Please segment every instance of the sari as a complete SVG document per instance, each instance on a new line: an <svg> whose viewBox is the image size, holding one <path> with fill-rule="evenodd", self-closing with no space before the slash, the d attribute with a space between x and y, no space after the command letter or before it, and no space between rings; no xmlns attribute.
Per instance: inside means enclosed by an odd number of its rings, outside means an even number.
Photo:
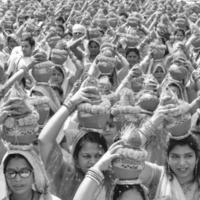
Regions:
<svg viewBox="0 0 200 200"><path fill-rule="evenodd" d="M5 174L4 176L4 164L7 157L14 154L18 154L26 158L30 165L32 166L34 175L34 183L31 189L39 194L39 200L60 200L57 197L52 195L49 191L49 184L45 170L42 162L38 154L38 152L32 145L28 146L17 146L8 144L7 147L8 150L5 155L2 161L0 168L0 188L1 186L0 195L0 200L9 200L11 192L7 186Z"/></svg>
<svg viewBox="0 0 200 200"><path fill-rule="evenodd" d="M164 168L161 176L157 191L155 200L159 199L174 200L200 200L200 192L198 187L197 182L193 182L188 188L184 189L183 189L175 176L174 175L172 180L168 179L170 178L166 175Z"/></svg>

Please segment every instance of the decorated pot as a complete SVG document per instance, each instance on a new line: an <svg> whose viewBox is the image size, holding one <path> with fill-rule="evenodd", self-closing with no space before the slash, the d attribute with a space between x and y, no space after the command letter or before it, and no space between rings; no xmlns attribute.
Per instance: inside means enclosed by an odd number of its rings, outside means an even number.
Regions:
<svg viewBox="0 0 200 200"><path fill-rule="evenodd" d="M80 126L86 128L100 129L104 129L105 128L107 123L109 119L109 115L107 114L94 114L83 112L78 112L78 117Z"/></svg>
<svg viewBox="0 0 200 200"><path fill-rule="evenodd" d="M149 93L145 93L139 98L138 103L138 104L142 109L152 112L156 109L159 103L159 98L154 94Z"/></svg>
<svg viewBox="0 0 200 200"><path fill-rule="evenodd" d="M184 66L180 66L176 64L172 64L169 69L169 71L168 69L169 73L174 80L180 81L185 80L188 75L188 71L187 70Z"/></svg>
<svg viewBox="0 0 200 200"><path fill-rule="evenodd" d="M53 49L51 55L51 61L56 64L59 65L63 65L66 60L67 60L68 54L65 50L55 49Z"/></svg>
<svg viewBox="0 0 200 200"><path fill-rule="evenodd" d="M121 180L130 180L137 179L142 171L144 167L144 161L145 161L147 156L147 152L145 150L137 149L133 149L128 147L124 147L119 149L114 153L116 153L123 156L120 157L122 158L119 158L113 161L113 172L116 178L120 179Z"/></svg>
<svg viewBox="0 0 200 200"><path fill-rule="evenodd" d="M55 64L50 61L46 61L35 65L33 69L32 70L32 74L34 78L37 82L48 82L50 78L52 72L51 67L55 65Z"/></svg>

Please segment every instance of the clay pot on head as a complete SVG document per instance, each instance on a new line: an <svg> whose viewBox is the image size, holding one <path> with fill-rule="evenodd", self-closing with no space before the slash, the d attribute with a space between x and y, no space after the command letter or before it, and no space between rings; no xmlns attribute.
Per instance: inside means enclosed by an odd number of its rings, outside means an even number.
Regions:
<svg viewBox="0 0 200 200"><path fill-rule="evenodd" d="M183 117L182 119L178 120L174 119L173 123L175 121L177 122L175 123L170 126L169 126L168 130L174 138L175 137L184 137L182 136L187 135L189 130L191 126L191 117L187 116Z"/></svg>
<svg viewBox="0 0 200 200"><path fill-rule="evenodd" d="M152 57L156 60L161 59L164 57L166 48L163 44L162 46L153 47L152 53Z"/></svg>
<svg viewBox="0 0 200 200"><path fill-rule="evenodd" d="M176 64L172 64L169 69L169 71L168 69L169 73L173 79L178 81L182 81L186 79L188 75L188 71L187 70L184 66L180 66Z"/></svg>
<svg viewBox="0 0 200 200"><path fill-rule="evenodd" d="M116 27L118 23L118 20L115 18L109 18L108 20L108 24L112 27Z"/></svg>
<svg viewBox="0 0 200 200"><path fill-rule="evenodd" d="M114 66L110 63L103 62L99 62L97 65L98 68L102 74L112 74L114 70Z"/></svg>
<svg viewBox="0 0 200 200"><path fill-rule="evenodd" d="M55 65L55 64L50 61L46 61L35 65L33 69L32 70L32 74L34 78L37 82L48 82L50 78L52 72L51 67Z"/></svg>
<svg viewBox="0 0 200 200"><path fill-rule="evenodd" d="M109 115L107 114L94 114L83 112L79 111L81 112L78 112L78 116L79 122L81 127L88 128L99 129L103 129L105 128L107 123L109 120Z"/></svg>
<svg viewBox="0 0 200 200"><path fill-rule="evenodd" d="M128 148L124 147L125 148L119 149L115 152L123 156L121 157L123 158L119 158L113 161L113 172L116 178L120 179L121 180L133 180L138 178L144 167L144 162L146 158L147 154L148 153L144 150Z"/></svg>
<svg viewBox="0 0 200 200"><path fill-rule="evenodd" d="M55 49L53 49L51 55L51 61L56 64L59 65L63 65L66 60L67 60L68 54L65 50Z"/></svg>
<svg viewBox="0 0 200 200"><path fill-rule="evenodd" d="M159 103L159 99L156 95L148 93L144 93L139 99L138 104L142 109L152 112L156 109Z"/></svg>

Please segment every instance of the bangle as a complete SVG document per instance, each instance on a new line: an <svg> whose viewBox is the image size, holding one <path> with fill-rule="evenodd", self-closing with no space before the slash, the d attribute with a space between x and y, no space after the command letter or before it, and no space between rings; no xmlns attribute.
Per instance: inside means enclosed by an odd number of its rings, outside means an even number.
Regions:
<svg viewBox="0 0 200 200"><path fill-rule="evenodd" d="M95 181L98 185L102 185L103 184L104 176L102 172L94 167L91 167L86 174L86 177L90 178Z"/></svg>
<svg viewBox="0 0 200 200"><path fill-rule="evenodd" d="M66 107L70 114L71 113L74 111L75 107L71 100L68 100L64 102L63 105L64 106Z"/></svg>

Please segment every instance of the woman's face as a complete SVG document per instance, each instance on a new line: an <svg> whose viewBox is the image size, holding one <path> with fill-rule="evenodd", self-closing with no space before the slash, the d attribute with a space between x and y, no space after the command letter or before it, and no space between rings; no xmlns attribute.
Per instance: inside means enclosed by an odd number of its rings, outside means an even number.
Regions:
<svg viewBox="0 0 200 200"><path fill-rule="evenodd" d="M135 78L132 80L131 81L131 87L134 92L138 92L143 88L144 82L144 78L141 76L137 78Z"/></svg>
<svg viewBox="0 0 200 200"><path fill-rule="evenodd" d="M21 44L23 55L26 57L28 57L32 55L33 48L28 41L22 41L22 44Z"/></svg>
<svg viewBox="0 0 200 200"><path fill-rule="evenodd" d="M158 82L159 83L161 83L163 80L165 76L165 73L163 69L161 68L163 67L158 66L154 73L153 74L153 75L156 79Z"/></svg>
<svg viewBox="0 0 200 200"><path fill-rule="evenodd" d="M177 31L176 36L175 34L175 39L178 41L183 41L184 37L184 35L182 31Z"/></svg>
<svg viewBox="0 0 200 200"><path fill-rule="evenodd" d="M15 40L11 38L8 42L8 46L11 50L12 49L17 46L17 44Z"/></svg>
<svg viewBox="0 0 200 200"><path fill-rule="evenodd" d="M89 49L90 55L95 56L97 56L99 54L100 50L100 49L99 45L95 42L91 42L89 46Z"/></svg>
<svg viewBox="0 0 200 200"><path fill-rule="evenodd" d="M168 162L169 166L179 180L189 180L193 179L194 171L197 160L194 150L192 149L187 145L182 146L178 145L174 147L169 154Z"/></svg>
<svg viewBox="0 0 200 200"><path fill-rule="evenodd" d="M96 143L86 142L85 142L82 147L78 154L78 165L82 172L86 173L90 167L92 167L101 157L104 153L104 151L100 145Z"/></svg>
<svg viewBox="0 0 200 200"><path fill-rule="evenodd" d="M140 193L135 189L131 189L126 191L117 199L120 200L134 200L132 199L137 200L144 200Z"/></svg>
<svg viewBox="0 0 200 200"><path fill-rule="evenodd" d="M62 85L64 77L63 75L59 70L53 69L52 74L50 80L50 82L60 86Z"/></svg>
<svg viewBox="0 0 200 200"><path fill-rule="evenodd" d="M139 62L139 56L133 51L131 51L127 56L127 60L129 63L131 67Z"/></svg>
<svg viewBox="0 0 200 200"><path fill-rule="evenodd" d="M32 185L34 182L34 180L32 170L29 164L25 159L21 158L14 158L10 160L6 168L6 172L5 174L8 187L11 191L12 193L17 194L23 194L29 191L31 191L32 187ZM14 177L14 175L17 171L16 177Z"/></svg>

